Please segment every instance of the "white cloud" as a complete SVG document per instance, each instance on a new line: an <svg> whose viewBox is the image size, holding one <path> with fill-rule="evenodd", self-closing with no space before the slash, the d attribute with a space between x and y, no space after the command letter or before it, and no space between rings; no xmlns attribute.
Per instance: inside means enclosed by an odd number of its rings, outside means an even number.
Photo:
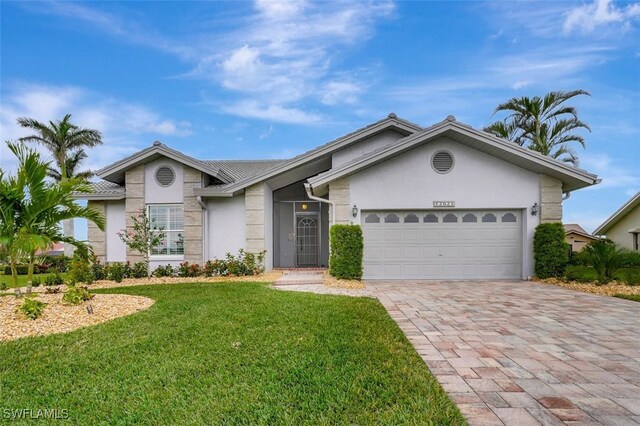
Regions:
<svg viewBox="0 0 640 426"><path fill-rule="evenodd" d="M591 3L578 6L567 12L563 27L564 33L570 33L576 29L586 33L593 32L596 28L609 26L613 24L623 28L627 26L634 20L640 18L640 3L629 4L624 7L619 7L614 4L612 0L595 0Z"/></svg>
<svg viewBox="0 0 640 426"><path fill-rule="evenodd" d="M72 122L83 127L96 129L102 131L104 144L91 150L86 167L95 169L128 155L160 136L181 137L191 135L190 122L170 120L146 107L112 98L82 88L70 86L53 86L19 83L10 88L0 101L0 165L4 171L15 168L15 161L3 141L12 140L33 133L29 130L21 128L15 121L20 117L29 117L44 122L59 120L67 113L73 113ZM48 157L48 152L41 148L37 149Z"/></svg>
<svg viewBox="0 0 640 426"><path fill-rule="evenodd" d="M612 158L607 154L603 153L591 153L587 152L580 156L580 167L590 172L598 175L602 180L601 184L585 189L588 190L596 190L612 188L622 188L626 190L632 190L640 187L640 174L638 170L628 170L617 161Z"/></svg>
<svg viewBox="0 0 640 426"><path fill-rule="evenodd" d="M324 87L321 99L322 102L327 105L335 105L340 103L353 104L357 102L359 95L363 92L364 88L356 83L344 81L330 81Z"/></svg>
<svg viewBox="0 0 640 426"><path fill-rule="evenodd" d="M323 117L318 113L313 113L294 108L290 108L272 104L265 104L251 100L247 100L223 106L224 110L229 113L243 117L250 118L254 118L292 124L315 124L320 122Z"/></svg>

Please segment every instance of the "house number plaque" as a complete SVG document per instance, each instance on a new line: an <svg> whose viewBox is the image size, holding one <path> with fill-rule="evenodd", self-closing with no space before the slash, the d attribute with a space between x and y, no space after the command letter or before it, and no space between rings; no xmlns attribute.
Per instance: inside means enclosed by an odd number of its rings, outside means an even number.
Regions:
<svg viewBox="0 0 640 426"><path fill-rule="evenodd" d="M455 207L455 201L433 201L433 207Z"/></svg>

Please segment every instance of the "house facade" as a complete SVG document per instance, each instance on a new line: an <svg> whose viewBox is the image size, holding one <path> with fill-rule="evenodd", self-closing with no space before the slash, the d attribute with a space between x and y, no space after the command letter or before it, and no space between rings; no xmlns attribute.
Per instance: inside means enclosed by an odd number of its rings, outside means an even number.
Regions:
<svg viewBox="0 0 640 426"><path fill-rule="evenodd" d="M612 240L619 245L628 249L638 251L640 250L640 192L639 192L629 200L615 212L602 224L594 231L594 234L604 236Z"/></svg>
<svg viewBox="0 0 640 426"><path fill-rule="evenodd" d="M572 252L579 252L592 242L599 238L590 234L579 225L577 224L564 224L565 234L565 242L569 244L571 247Z"/></svg>
<svg viewBox="0 0 640 426"><path fill-rule="evenodd" d="M131 218L146 209L153 222L165 230L166 242L151 253L152 268L169 263L174 265L184 261L199 263L243 249L250 252L266 251L266 269L327 266L329 255L329 227L333 224L361 224L364 236L364 279L523 279L533 274L532 238L535 227L542 222L562 221L562 200L566 193L598 183L596 176L465 125L451 117L425 128L392 115L289 160L216 161L195 159L157 142L152 146L100 170L94 193L82 195L91 207L103 212L108 220L105 233L90 225L89 238L97 257L106 262L142 260L140 256L127 250L116 233L131 226Z"/></svg>

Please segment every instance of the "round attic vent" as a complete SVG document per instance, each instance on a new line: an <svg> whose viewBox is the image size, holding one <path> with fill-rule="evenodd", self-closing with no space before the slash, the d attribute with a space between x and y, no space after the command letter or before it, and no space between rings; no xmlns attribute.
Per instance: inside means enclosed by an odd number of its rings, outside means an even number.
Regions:
<svg viewBox="0 0 640 426"><path fill-rule="evenodd" d="M434 170L441 174L448 173L452 168L454 164L454 160L452 156L449 152L443 151L439 151L433 155L432 160L432 166Z"/></svg>
<svg viewBox="0 0 640 426"><path fill-rule="evenodd" d="M156 170L155 177L158 184L164 187L168 187L168 186L172 185L175 179L175 174L173 169L167 166L161 166Z"/></svg>

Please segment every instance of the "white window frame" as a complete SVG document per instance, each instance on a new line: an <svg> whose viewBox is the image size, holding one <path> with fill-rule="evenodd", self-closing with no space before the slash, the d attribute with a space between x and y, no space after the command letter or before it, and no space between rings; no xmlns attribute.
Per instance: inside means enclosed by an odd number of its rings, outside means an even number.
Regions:
<svg viewBox="0 0 640 426"><path fill-rule="evenodd" d="M147 210L147 215L151 224L152 219L150 211L151 211L151 207L158 208L158 207L163 208L181 207L183 216L183 225L182 229L164 229L164 231L177 232L182 233L183 240L184 242L184 207L182 203L164 203L162 204L147 204L146 208ZM184 260L184 243L182 248L183 254L156 254L150 253L149 260L161 260L165 261L176 260ZM167 223L170 223L169 217L169 213L167 210Z"/></svg>

